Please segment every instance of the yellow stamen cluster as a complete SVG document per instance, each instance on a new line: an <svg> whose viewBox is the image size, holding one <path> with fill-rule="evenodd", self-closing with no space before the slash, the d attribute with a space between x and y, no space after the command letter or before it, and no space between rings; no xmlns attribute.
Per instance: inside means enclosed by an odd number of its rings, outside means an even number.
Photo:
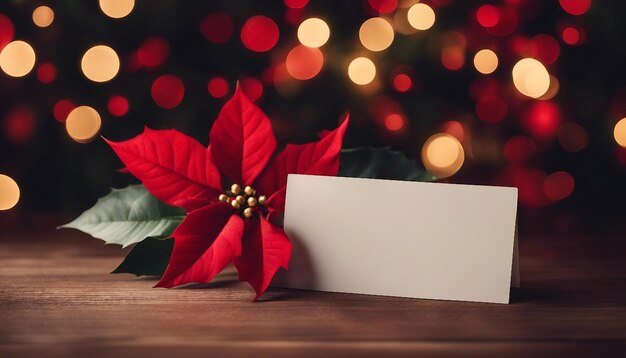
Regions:
<svg viewBox="0 0 626 358"><path fill-rule="evenodd" d="M255 212L262 209L258 207L266 204L266 196L264 195L257 196L256 190L250 186L246 186L242 189L241 185L237 184L233 184L228 192L219 195L219 202L229 202L234 209L240 210L244 217L248 218L252 217Z"/></svg>

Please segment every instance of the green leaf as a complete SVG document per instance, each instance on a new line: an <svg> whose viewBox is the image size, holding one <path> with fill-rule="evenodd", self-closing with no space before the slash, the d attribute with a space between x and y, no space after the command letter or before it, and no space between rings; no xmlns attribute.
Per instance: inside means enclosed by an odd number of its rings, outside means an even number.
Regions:
<svg viewBox="0 0 626 358"><path fill-rule="evenodd" d="M148 275L157 275L161 276L165 272L171 256L174 244L174 239L165 239L148 238L136 244L131 250L123 261L112 273L129 273L137 276Z"/></svg>
<svg viewBox="0 0 626 358"><path fill-rule="evenodd" d="M63 228L74 228L89 234L110 244L118 244L124 247L141 241L148 237L168 237L180 223L186 214L183 210L169 206L161 202L151 194L141 185L133 185L123 189L113 189L107 196L100 198L94 206L86 211L73 221L60 227Z"/></svg>
<svg viewBox="0 0 626 358"><path fill-rule="evenodd" d="M437 178L424 170L414 161L407 158L402 153L394 151L388 148L378 148L364 147L360 148L342 150L340 154L340 167L338 176L363 178L415 181L432 181Z"/></svg>

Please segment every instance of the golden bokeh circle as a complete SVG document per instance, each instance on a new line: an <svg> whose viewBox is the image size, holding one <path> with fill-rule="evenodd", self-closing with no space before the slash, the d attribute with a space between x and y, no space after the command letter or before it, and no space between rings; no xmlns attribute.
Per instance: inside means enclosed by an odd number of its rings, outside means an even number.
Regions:
<svg viewBox="0 0 626 358"><path fill-rule="evenodd" d="M79 106L70 112L65 123L67 132L70 137L77 142L82 143L86 143L91 141L99 134L102 123L100 115L94 108L87 106Z"/></svg>

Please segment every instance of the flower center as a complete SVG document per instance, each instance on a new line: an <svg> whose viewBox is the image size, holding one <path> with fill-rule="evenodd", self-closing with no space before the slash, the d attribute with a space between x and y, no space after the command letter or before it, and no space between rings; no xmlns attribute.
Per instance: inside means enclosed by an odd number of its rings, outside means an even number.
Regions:
<svg viewBox="0 0 626 358"><path fill-rule="evenodd" d="M238 184L232 184L230 189L231 190L219 195L219 202L228 202L235 209L246 218L252 217L256 212L265 210L263 206L265 205L267 199L265 195L257 196L256 190L250 186L245 186L242 190L242 186Z"/></svg>

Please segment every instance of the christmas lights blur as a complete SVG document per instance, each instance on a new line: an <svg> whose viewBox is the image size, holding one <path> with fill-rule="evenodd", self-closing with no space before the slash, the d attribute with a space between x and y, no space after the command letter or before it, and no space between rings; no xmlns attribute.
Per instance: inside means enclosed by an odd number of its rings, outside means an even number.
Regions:
<svg viewBox="0 0 626 358"><path fill-rule="evenodd" d="M587 147L589 135L586 129L565 116L559 102L559 61L569 46L579 46L589 40L589 28L581 21L565 21L557 23L552 34L538 34L531 37L512 35L524 21L515 6L508 6L509 2L476 5L469 17L475 29L437 31L434 27L439 14L445 11L446 1L420 2L416 0L363 0L364 16L354 32L352 52L338 48L332 20L312 12L308 0L284 0L285 18L251 13L242 19L223 10L201 15L194 26L209 47L234 42L254 55L267 57L270 63L264 71L237 78L219 72L202 79L204 94L220 100L230 93L236 81L253 101L262 99L266 89L285 96L293 95L307 81L340 70L347 83L359 90L358 95L371 102L370 115L378 127L396 137L409 133L417 119L397 100L380 94L387 89L396 96L412 96L420 90L421 68L392 63L386 56L405 37L426 38L432 33L438 44L424 49L441 70L473 74L476 78L469 90L472 101L465 109L464 117L442 116L441 132L430 137L423 145L421 155L425 168L440 178L450 177L458 172L466 161L479 160L473 155L474 125L499 126L510 121L518 122L523 133L505 138L491 148L509 163L524 168L502 171L506 184L522 186L520 200L532 206L540 206L569 197L574 190L574 177L563 170L551 174L533 168L532 157L540 154L535 143L558 143L565 153L578 153ZM167 36L146 36L131 50L119 48L122 59L131 58L134 62L134 71L144 68L150 76L151 86L145 89L157 106L168 110L179 106L185 97L185 84L179 75L162 74L177 45ZM15 31L12 20L0 13L0 69L10 77L25 77L36 67L36 78L42 84L58 83L62 77L53 61L37 63L35 49L26 41L14 39ZM80 143L87 143L98 135L103 120L95 108L75 105L72 98L57 98L48 110L58 122L64 123L70 138ZM85 52L80 62L80 70L92 82L109 82L119 75L122 62L116 50L106 45L94 45ZM16 106L4 119L5 130L14 143L25 143L32 138L38 118L30 108ZM109 18L122 19L130 15L135 7L135 0L99 0L100 10ZM105 109L114 118L128 115L133 97L117 94L113 91L104 97ZM59 26L52 8L43 5L34 9L30 25L39 27L38 31L50 31ZM578 19L592 9L592 0L558 0L563 16ZM626 118L614 123L613 136L618 148L626 148ZM352 61L339 63L337 53ZM479 37L471 31L481 31Z"/></svg>
<svg viewBox="0 0 626 358"><path fill-rule="evenodd" d="M96 82L106 82L111 80L118 74L120 67L120 61L118 55L111 47L104 45L98 45L92 47L86 51L81 60L81 69L84 75L90 80Z"/></svg>
<svg viewBox="0 0 626 358"><path fill-rule="evenodd" d="M7 44L0 53L0 68L8 75L14 77L22 77L27 75L33 68L35 64L36 58L35 52L31 45L24 41L14 41Z"/></svg>
<svg viewBox="0 0 626 358"><path fill-rule="evenodd" d="M54 12L51 7L45 6L39 6L33 11L32 15L32 19L35 25L39 27L44 28L50 26L54 20Z"/></svg>

